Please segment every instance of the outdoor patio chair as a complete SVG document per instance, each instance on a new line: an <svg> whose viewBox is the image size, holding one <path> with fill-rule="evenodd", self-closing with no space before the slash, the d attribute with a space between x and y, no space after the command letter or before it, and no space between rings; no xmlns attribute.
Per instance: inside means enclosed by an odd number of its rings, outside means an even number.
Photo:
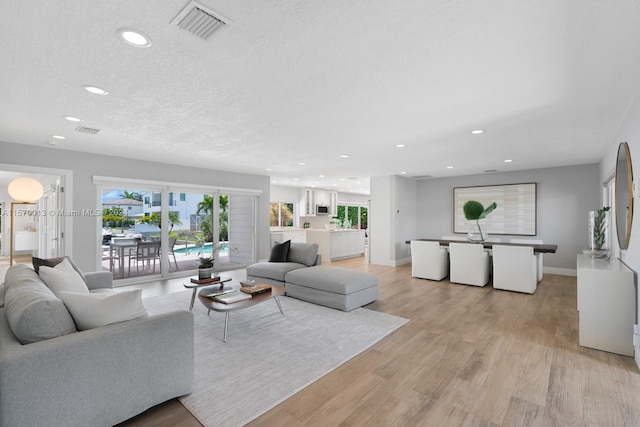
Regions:
<svg viewBox="0 0 640 427"><path fill-rule="evenodd" d="M174 261L176 268L178 271L178 267L176 258L174 250L174 247L177 241L177 237L170 237L168 243L168 255L173 256Z"/></svg>
<svg viewBox="0 0 640 427"><path fill-rule="evenodd" d="M139 276L139 268L141 261L143 264L146 260L147 268L148 268L153 260L153 274L155 274L155 268L156 260L160 260L160 242L149 242L141 241L137 244L135 253L131 253L129 260L129 276L131 271L131 262L132 260L136 262L136 271Z"/></svg>

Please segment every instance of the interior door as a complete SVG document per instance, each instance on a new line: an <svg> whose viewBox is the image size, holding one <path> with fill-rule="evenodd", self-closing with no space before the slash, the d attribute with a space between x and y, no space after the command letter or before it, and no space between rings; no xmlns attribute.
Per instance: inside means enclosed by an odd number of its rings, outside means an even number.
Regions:
<svg viewBox="0 0 640 427"><path fill-rule="evenodd" d="M64 255L63 227L64 229L64 199L62 181L64 177L56 177L56 184L45 190L42 198L38 201L39 219L39 226L40 230L38 242L38 256L44 258L52 258Z"/></svg>

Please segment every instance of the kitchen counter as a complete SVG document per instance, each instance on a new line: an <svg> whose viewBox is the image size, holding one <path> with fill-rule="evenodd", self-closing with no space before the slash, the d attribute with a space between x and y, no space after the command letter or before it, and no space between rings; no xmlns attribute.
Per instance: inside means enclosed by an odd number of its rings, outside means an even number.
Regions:
<svg viewBox="0 0 640 427"><path fill-rule="evenodd" d="M318 229L306 229L306 241L309 243L317 243L319 247L319 253L322 256L323 262L335 261L336 260L356 257L364 255L365 247L365 234L364 230L354 229L338 229L334 230Z"/></svg>

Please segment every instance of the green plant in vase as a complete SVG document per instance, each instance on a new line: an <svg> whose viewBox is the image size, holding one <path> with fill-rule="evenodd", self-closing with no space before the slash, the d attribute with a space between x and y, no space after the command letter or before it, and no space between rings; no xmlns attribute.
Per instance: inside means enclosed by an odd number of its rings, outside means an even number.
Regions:
<svg viewBox="0 0 640 427"><path fill-rule="evenodd" d="M486 230L483 230L479 220L483 219L497 208L497 204L493 201L486 209L480 202L473 200L469 200L463 205L463 209L466 219L472 221L476 222L474 229L469 232L468 236L468 240L473 241L479 241L483 242L487 239L487 234ZM477 240L474 236L477 231L478 236Z"/></svg>
<svg viewBox="0 0 640 427"><path fill-rule="evenodd" d="M212 273L214 266L214 256L208 257L199 257L198 276L200 280L211 278Z"/></svg>
<svg viewBox="0 0 640 427"><path fill-rule="evenodd" d="M594 249L598 251L602 251L604 246L606 242L606 234L608 226L607 227L606 214L611 208L608 206L598 209L594 217L593 226L593 243Z"/></svg>

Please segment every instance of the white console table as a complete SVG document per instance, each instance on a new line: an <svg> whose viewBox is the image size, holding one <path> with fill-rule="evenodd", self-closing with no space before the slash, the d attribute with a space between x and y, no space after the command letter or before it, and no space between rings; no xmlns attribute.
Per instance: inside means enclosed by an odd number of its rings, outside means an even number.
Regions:
<svg viewBox="0 0 640 427"><path fill-rule="evenodd" d="M634 272L617 259L594 259L587 255L579 254L577 258L577 308L579 312L579 345L628 356L634 356L633 335L636 318L636 295L634 279Z"/></svg>

